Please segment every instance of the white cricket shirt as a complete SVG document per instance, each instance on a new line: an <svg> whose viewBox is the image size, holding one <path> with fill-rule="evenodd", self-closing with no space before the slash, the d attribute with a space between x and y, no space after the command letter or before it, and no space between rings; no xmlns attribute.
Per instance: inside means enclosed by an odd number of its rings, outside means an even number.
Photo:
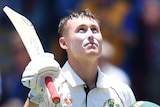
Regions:
<svg viewBox="0 0 160 107"><path fill-rule="evenodd" d="M60 74L58 79L54 81L57 88L57 90L61 98L61 102L58 104L57 105L53 104L48 93L47 92L44 96L44 103L43 101L40 105L40 107L128 107L132 104L136 102L135 97L132 91L129 86L123 83L116 82L101 72L101 71L98 66L98 76L97 80L96 87L89 91L88 89L87 91L87 86L83 80L75 73L71 67L68 62L66 62L62 69L62 71Z"/></svg>

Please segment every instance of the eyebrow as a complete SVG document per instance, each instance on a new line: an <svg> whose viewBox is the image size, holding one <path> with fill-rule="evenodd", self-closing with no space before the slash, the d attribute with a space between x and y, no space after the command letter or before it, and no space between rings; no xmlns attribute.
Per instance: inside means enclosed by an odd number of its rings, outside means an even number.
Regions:
<svg viewBox="0 0 160 107"><path fill-rule="evenodd" d="M99 27L99 25L95 24L90 24L89 26ZM89 24L83 23L78 26L85 26Z"/></svg>

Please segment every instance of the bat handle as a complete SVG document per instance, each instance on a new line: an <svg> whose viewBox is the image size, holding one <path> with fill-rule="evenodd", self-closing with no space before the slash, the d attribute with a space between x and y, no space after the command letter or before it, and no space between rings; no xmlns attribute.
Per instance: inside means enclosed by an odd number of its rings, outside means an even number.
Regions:
<svg viewBox="0 0 160 107"><path fill-rule="evenodd" d="M51 77L46 77L45 79L45 83L50 93L51 97L52 100L54 104L58 104L60 101L60 97L56 90L55 85L54 87L54 83Z"/></svg>

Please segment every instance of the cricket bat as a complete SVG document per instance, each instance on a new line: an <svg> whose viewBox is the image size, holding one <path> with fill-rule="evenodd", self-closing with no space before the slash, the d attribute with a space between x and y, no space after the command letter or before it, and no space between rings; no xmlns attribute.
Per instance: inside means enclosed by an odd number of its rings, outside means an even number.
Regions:
<svg viewBox="0 0 160 107"><path fill-rule="evenodd" d="M3 10L10 20L14 26L20 37L32 61L36 56L37 56L45 52L44 51L44 50L38 36L34 27L32 23L25 17L17 12L13 10L7 6L6 5L3 9ZM56 104L60 102L60 97L57 92L52 79L51 77L46 77L45 79L45 83L50 93L52 101Z"/></svg>

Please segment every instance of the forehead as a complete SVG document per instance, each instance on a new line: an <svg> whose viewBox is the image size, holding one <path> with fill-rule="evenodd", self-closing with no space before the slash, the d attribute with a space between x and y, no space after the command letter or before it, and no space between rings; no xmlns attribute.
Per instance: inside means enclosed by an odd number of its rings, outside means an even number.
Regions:
<svg viewBox="0 0 160 107"><path fill-rule="evenodd" d="M73 27L71 28L76 27L77 27L81 25L94 26L99 27L99 25L97 21L91 18L87 17L83 16L85 17L76 17L69 20L68 19L67 26L68 27Z"/></svg>

